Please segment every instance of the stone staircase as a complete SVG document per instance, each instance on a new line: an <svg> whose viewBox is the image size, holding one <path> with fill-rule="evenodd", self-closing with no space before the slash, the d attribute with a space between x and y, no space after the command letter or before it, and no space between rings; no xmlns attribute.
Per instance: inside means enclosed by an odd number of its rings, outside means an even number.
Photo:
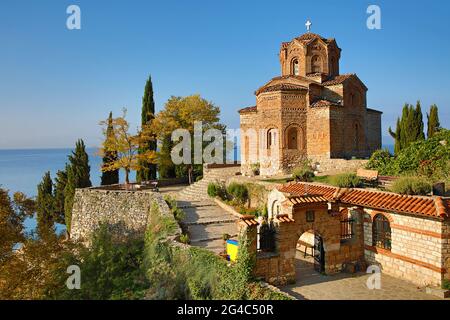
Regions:
<svg viewBox="0 0 450 320"><path fill-rule="evenodd" d="M208 199L207 191L207 187L210 182L220 181L224 181L228 178L236 175L237 172L240 172L240 166L234 166L236 167L231 167L211 169L204 169L204 173L203 177L200 181L196 182L182 190L179 194L180 199L196 201L199 200L199 201L203 200Z"/></svg>
<svg viewBox="0 0 450 320"><path fill-rule="evenodd" d="M240 171L240 167L229 167L227 168L205 169L203 179L185 188L176 195L177 205L185 212L186 216L183 222L187 227L190 235L190 245L203 247L216 253L221 253L224 249L224 243L222 237L224 233L234 236L237 235L236 217L227 212L218 206L211 200L207 194L207 187L210 182L223 181Z"/></svg>

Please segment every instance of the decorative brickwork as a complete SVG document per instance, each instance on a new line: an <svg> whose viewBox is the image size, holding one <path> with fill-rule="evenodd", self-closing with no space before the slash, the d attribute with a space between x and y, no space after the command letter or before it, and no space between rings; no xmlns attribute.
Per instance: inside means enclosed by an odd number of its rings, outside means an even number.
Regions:
<svg viewBox="0 0 450 320"><path fill-rule="evenodd" d="M334 39L328 39L308 33L287 43L283 43L280 50L280 59L282 75L274 78L256 91L256 106L244 108L240 112L242 173L250 176L252 164L259 163L261 175L272 175L289 172L304 158L310 158L320 163L332 158L368 157L375 150L381 148L381 112L367 108L366 97L367 88L355 74L339 75L340 49Z"/></svg>

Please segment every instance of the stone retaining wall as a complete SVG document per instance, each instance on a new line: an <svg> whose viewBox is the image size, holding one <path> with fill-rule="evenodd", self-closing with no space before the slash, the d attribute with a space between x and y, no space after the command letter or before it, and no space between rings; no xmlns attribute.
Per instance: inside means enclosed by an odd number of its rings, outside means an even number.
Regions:
<svg viewBox="0 0 450 320"><path fill-rule="evenodd" d="M161 194L147 190L143 191L105 190L97 188L76 189L75 194L70 234L72 239L88 240L101 223L107 223L111 228L114 236L124 237L135 236L139 237L144 235L147 226L149 213L153 203L157 204L161 214L168 214L172 215L168 206L164 200Z"/></svg>

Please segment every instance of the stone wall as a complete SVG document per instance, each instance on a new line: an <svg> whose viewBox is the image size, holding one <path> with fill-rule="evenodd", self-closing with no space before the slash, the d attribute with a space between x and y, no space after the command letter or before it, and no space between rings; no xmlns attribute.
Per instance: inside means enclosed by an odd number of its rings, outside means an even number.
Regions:
<svg viewBox="0 0 450 320"><path fill-rule="evenodd" d="M448 258L448 233L444 234L449 226L440 220L423 217L418 217L401 214L379 212L367 209L365 211L364 229L365 239L365 256L368 263L380 265L383 272L412 282L420 286L431 285L441 285L442 279L445 272L443 268L446 257ZM373 217L379 213L384 215L390 220L391 234L391 250L382 249L373 246L372 235L373 229Z"/></svg>
<svg viewBox="0 0 450 320"><path fill-rule="evenodd" d="M150 209L153 203L157 204L161 214L168 214L172 215L169 208L163 199L161 194L146 190L144 191L104 190L97 188L76 189L75 194L70 234L73 239L88 241L93 233L101 223L106 223L111 228L113 235L120 238L134 236L139 237L143 236L146 230Z"/></svg>

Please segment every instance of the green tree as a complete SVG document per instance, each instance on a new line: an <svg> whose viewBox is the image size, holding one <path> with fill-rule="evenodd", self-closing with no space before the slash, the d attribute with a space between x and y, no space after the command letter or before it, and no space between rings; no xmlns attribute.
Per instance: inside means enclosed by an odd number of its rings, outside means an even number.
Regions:
<svg viewBox="0 0 450 320"><path fill-rule="evenodd" d="M425 140L424 130L423 115L422 113L420 101L417 101L415 110L414 111L414 117L413 124L414 132L412 136L411 137L411 141L409 142L413 142L421 140Z"/></svg>
<svg viewBox="0 0 450 320"><path fill-rule="evenodd" d="M35 210L35 202L27 197L22 193L19 192L15 193L12 201L7 190L0 188L0 267L13 255L13 249L16 244L24 241L25 239L23 222L26 218L32 216Z"/></svg>
<svg viewBox="0 0 450 320"><path fill-rule="evenodd" d="M150 75L146 83L144 91L144 95L142 99L141 122L142 127L148 124L154 118L155 110L155 105L153 95L153 87L151 77ZM136 172L136 178L138 182L151 180L156 178L156 164L147 162L144 160L140 160L141 169ZM155 138L151 140L142 144L139 149L139 154L144 154L148 151L156 152L157 148L157 143Z"/></svg>
<svg viewBox="0 0 450 320"><path fill-rule="evenodd" d="M110 185L119 183L119 169L108 171L102 171L101 181L101 185ZM118 157L117 155L117 151L112 150L104 152L103 161L102 168L108 166L112 162L116 162ZM106 139L112 139L114 135L112 112L110 112L107 122Z"/></svg>
<svg viewBox="0 0 450 320"><path fill-rule="evenodd" d="M54 206L55 222L61 224L65 224L65 214L64 210L65 194L65 190L67 182L67 164L65 170L61 170L57 171L54 186Z"/></svg>
<svg viewBox="0 0 450 320"><path fill-rule="evenodd" d="M36 210L37 222L37 232L40 238L45 238L50 234L54 233L54 224L55 220L54 209L53 184L50 174L50 172L46 172L41 182L37 188Z"/></svg>
<svg viewBox="0 0 450 320"><path fill-rule="evenodd" d="M428 139L432 137L436 132L440 130L440 125L438 113L438 108L436 104L433 104L430 108L429 114L427 114L428 125L427 126L427 137Z"/></svg>
<svg viewBox="0 0 450 320"><path fill-rule="evenodd" d="M64 192L64 197L65 199L64 204L65 220L67 231L69 234L70 232L73 202L76 188L84 188L92 186L90 179L90 172L89 159L88 155L86 151L84 142L80 138L76 143L75 149L69 157L69 164L67 167L67 181Z"/></svg>
<svg viewBox="0 0 450 320"><path fill-rule="evenodd" d="M103 156L108 152L117 152L117 159L104 164L101 171L114 171L120 169L125 169L125 182L127 186L129 183L129 174L131 170L142 170L144 163L156 163L156 152L151 150L139 153L140 147L148 142L156 139L149 123L143 126L139 132L135 134L131 133L129 129L129 123L126 119L126 109L123 109L123 117L113 118L110 124L108 121L101 121L100 125L104 127L103 132L105 136L105 140L102 147L98 153ZM107 130L110 125L113 129L114 134L110 136L107 135Z"/></svg>
<svg viewBox="0 0 450 320"><path fill-rule="evenodd" d="M161 140L161 147L158 153L157 163L158 165L158 170L160 178L176 178L175 166L171 159L171 151L173 146L173 142L171 140L171 136L166 134Z"/></svg>
<svg viewBox="0 0 450 320"><path fill-rule="evenodd" d="M217 129L225 132L225 126L219 123L220 109L211 102L204 99L199 95L192 95L185 97L172 97L167 101L163 110L159 112L151 123L151 129L157 136L160 139L171 135L174 130L179 129L185 129L190 133L192 146L194 137L194 126L196 122L202 122L202 129L205 131L211 128ZM194 171L196 167L202 167L201 164L193 166L194 160L194 148L192 147L191 150L190 163L176 166L176 171L184 172L186 167L186 174L189 178L189 183L193 182Z"/></svg>
<svg viewBox="0 0 450 320"><path fill-rule="evenodd" d="M421 110L420 101L418 101L415 108L411 105L407 104L404 105L401 118L398 118L396 127L395 132L389 127L389 132L391 136L395 139L395 154L397 154L403 149L407 147L412 143L416 141L423 140L425 138L423 129L424 129L422 112Z"/></svg>

